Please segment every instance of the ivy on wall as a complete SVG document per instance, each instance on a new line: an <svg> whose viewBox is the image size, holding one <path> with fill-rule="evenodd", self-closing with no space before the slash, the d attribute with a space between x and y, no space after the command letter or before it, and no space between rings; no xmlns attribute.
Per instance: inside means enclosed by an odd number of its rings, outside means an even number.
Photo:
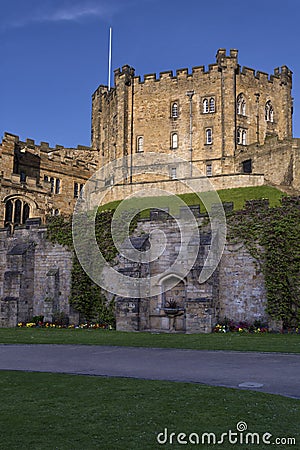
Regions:
<svg viewBox="0 0 300 450"><path fill-rule="evenodd" d="M81 266L75 253L74 252L71 279L71 288L70 305L76 310L89 322L94 320L98 322L113 325L115 321L114 306L114 302L112 298L109 302L101 289L101 288L92 281ZM107 210L97 213L95 221L95 233L97 242L100 250L107 262L111 262L117 255L117 249L115 248L111 233L111 224L114 211ZM66 246L72 251L74 251L73 245L72 234L72 219L61 216L50 216L47 222L47 237L51 242ZM137 223L137 218L131 222L130 229L132 233Z"/></svg>
<svg viewBox="0 0 300 450"><path fill-rule="evenodd" d="M265 277L267 301L267 313L275 320L280 320L286 328L299 326L300 322L300 198L283 197L281 207L268 208L266 203L259 201L248 202L248 207L244 210L233 213L227 217L228 233L228 239L243 242L250 253L256 260ZM94 319L104 322L113 323L114 319L113 301L108 302L100 288L92 282L82 268L74 252L70 304L89 321ZM118 255L111 234L111 224L114 211L107 210L97 213L95 224L95 234L100 249L107 262L112 261ZM48 240L64 245L73 251L72 232L72 221L61 216L48 218ZM137 217L131 222L130 233L137 227Z"/></svg>
<svg viewBox="0 0 300 450"><path fill-rule="evenodd" d="M273 319L282 321L284 329L299 326L300 320L300 197L284 197L282 201L282 207L268 208L260 202L250 202L248 209L233 214L228 219L229 238L233 240L242 241L252 256L256 259L264 274L266 287L267 303L267 312Z"/></svg>

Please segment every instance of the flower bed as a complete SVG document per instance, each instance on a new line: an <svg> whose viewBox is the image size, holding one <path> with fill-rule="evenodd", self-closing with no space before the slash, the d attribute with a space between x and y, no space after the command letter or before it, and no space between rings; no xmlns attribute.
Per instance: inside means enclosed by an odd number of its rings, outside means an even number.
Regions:
<svg viewBox="0 0 300 450"><path fill-rule="evenodd" d="M16 327L23 328L48 328L69 329L105 329L112 330L113 328L111 325L107 324L103 324L95 323L87 324L87 323L76 325L74 324L64 325L48 322L19 322Z"/></svg>
<svg viewBox="0 0 300 450"><path fill-rule="evenodd" d="M226 333L230 332L245 333L266 333L270 332L267 324L256 320L253 324L251 324L245 321L236 322L225 318L223 321L215 325L212 332L219 333ZM300 334L300 327L295 327L294 328L284 329L280 331L283 333L289 333Z"/></svg>

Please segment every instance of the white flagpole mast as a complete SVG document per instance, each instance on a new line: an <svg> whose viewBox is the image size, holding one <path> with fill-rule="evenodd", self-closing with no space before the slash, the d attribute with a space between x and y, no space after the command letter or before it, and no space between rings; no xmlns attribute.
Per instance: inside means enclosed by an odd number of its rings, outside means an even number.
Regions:
<svg viewBox="0 0 300 450"><path fill-rule="evenodd" d="M108 67L108 91L110 91L111 87L111 70L112 52L112 27L110 27L109 32L109 50Z"/></svg>

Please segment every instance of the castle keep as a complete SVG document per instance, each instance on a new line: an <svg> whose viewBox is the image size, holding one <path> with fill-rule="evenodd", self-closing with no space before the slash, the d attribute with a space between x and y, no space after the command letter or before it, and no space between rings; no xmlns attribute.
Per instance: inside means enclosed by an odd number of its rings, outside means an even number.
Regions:
<svg viewBox="0 0 300 450"><path fill-rule="evenodd" d="M157 79L155 74L145 75L143 80L135 74L134 68L126 65L115 71L115 87L109 91L106 86L100 85L93 96L92 107L92 147L99 150L101 166L117 158L140 152L174 153L184 159L191 162L207 176L250 173L263 173L258 166L253 172L251 157L240 157L249 145L262 146L269 137L275 137L280 141L292 140L292 72L285 66L275 69L273 76L238 65L237 50L231 50L229 56L224 49L219 49L216 56L216 63L209 65L207 72L203 66L193 68L190 74L187 69L176 70L176 76L171 72L162 72ZM170 167L170 178L176 178L176 167ZM128 180L132 181L130 170L128 167ZM141 181L146 181L148 177L140 177Z"/></svg>
<svg viewBox="0 0 300 450"><path fill-rule="evenodd" d="M55 312L63 312L74 322L78 316L69 306L72 254L62 247L46 241L46 218L50 215L71 215L77 199L87 180L99 169L120 158L126 158L122 171L123 179L114 186L114 173L108 170L101 181L104 188L113 186L106 201L124 198L137 190L153 186L174 193L186 193L183 178L196 179L194 167L211 180L212 185L217 189L272 184L288 192L300 192L300 139L293 138L292 129L293 102L292 95L292 72L286 65L275 69L272 75L245 67L241 68L238 62L238 50L218 49L215 63L209 65L207 70L202 66L194 67L190 74L188 69L145 75L142 80L128 64L116 70L114 87L110 89L101 84L92 96L92 114L91 147L66 148L59 145L51 149L46 141L37 144L31 139L22 142L17 135L5 132L0 148L0 326L15 326L18 321L27 321L34 315L44 315L49 321ZM190 274L163 297L131 301L120 298L116 299L118 328L125 330L147 329L208 332L217 318L227 316L241 320L248 314L251 319L267 319L264 312L266 301L262 275L257 273L253 259L243 247L227 245L220 264L213 277L200 287L195 280L211 243L207 237L203 236L198 259ZM159 167L161 154L171 154L191 163L191 171L183 177L180 162L170 164L168 172L161 175L148 171L146 163L137 175L133 166L134 155L153 153ZM148 269L152 271L167 265L178 244L171 222L160 224L171 241L168 254ZM162 312L162 306L174 295L180 305L184 303L184 316L179 315L174 322ZM138 227L145 238L160 221L152 216L153 220L141 222ZM129 267L119 259L119 269L136 271L136 267ZM149 244L147 239L141 239L141 249ZM237 284L237 277L244 279L245 283ZM204 221L199 215L199 226Z"/></svg>

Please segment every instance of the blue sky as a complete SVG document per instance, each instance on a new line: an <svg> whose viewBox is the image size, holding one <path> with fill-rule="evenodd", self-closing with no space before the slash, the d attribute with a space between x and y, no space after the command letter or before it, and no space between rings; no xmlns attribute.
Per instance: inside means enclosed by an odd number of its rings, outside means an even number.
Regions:
<svg viewBox="0 0 300 450"><path fill-rule="evenodd" d="M109 26L113 26L113 69L128 63L135 68L137 75L215 63L215 55L218 48L239 48L239 64L273 74L274 68L283 65L289 66L293 72L294 120L294 137L300 137L300 59L299 55L300 35L299 21L300 11L300 2L296 0L277 1L257 0L246 2L235 0L188 0L0 0L1 11L0 34L0 135L7 131L20 135L21 139L32 138L37 142L46 141L53 145L73 146L90 144L91 95L99 84L107 84L107 62Z"/></svg>

